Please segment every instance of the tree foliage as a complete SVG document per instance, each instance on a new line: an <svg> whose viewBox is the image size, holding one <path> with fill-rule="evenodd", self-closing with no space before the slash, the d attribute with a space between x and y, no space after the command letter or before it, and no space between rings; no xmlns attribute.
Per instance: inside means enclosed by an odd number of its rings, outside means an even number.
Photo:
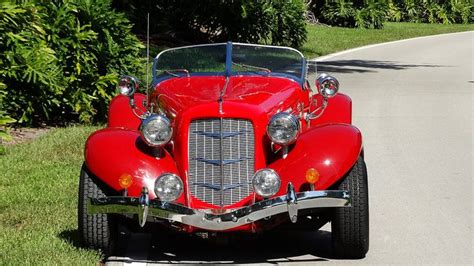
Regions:
<svg viewBox="0 0 474 266"><path fill-rule="evenodd" d="M139 57L142 46L137 38L130 32L131 26L128 20L121 14L114 11L110 5L110 1L74 0L59 0L50 2L44 1L27 0L15 2L0 1L0 51L0 82L4 84L3 99L0 104L3 115L8 114L24 124L33 124L75 121L91 122L97 114L104 114L107 104L115 90L115 84L119 74L136 71L140 68Z"/></svg>
<svg viewBox="0 0 474 266"><path fill-rule="evenodd" d="M150 13L150 23L152 35L159 35L164 39L171 39L174 46L177 42L192 43L223 42L227 41L260 43L298 47L302 45L306 39L306 29L305 14L306 8L304 0L269 1L259 0L235 0L231 1L219 0L208 0L192 1L180 0L176 1L164 0L114 0L114 6L120 10L124 11L135 24L135 32L144 34L146 27L145 14Z"/></svg>

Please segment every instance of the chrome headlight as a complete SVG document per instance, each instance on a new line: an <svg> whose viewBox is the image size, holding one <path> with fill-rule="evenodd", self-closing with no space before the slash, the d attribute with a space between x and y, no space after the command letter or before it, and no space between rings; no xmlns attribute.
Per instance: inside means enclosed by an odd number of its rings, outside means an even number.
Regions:
<svg viewBox="0 0 474 266"><path fill-rule="evenodd" d="M139 84L137 79L135 77L129 76L122 76L119 81L118 87L120 94L130 97L133 96L133 95L138 89Z"/></svg>
<svg viewBox="0 0 474 266"><path fill-rule="evenodd" d="M284 112L276 114L272 117L267 127L267 133L271 140L275 143L282 145L287 145L293 143L296 139L299 133L299 122L297 117L291 114Z"/></svg>
<svg viewBox="0 0 474 266"><path fill-rule="evenodd" d="M143 120L140 126L140 130L142 138L146 143L152 146L162 146L166 144L171 140L172 134L172 129L171 124L169 119L162 115L155 115L150 116Z"/></svg>
<svg viewBox="0 0 474 266"><path fill-rule="evenodd" d="M324 73L320 75L319 75L317 79L316 80L316 87L318 91L322 96L326 98L330 98L336 95L339 89L339 83L337 79Z"/></svg>
<svg viewBox="0 0 474 266"><path fill-rule="evenodd" d="M176 200L183 192L183 188L184 186L182 181L179 177L175 175L170 173L166 173L157 178L155 182L155 195L162 201L168 201L168 202Z"/></svg>
<svg viewBox="0 0 474 266"><path fill-rule="evenodd" d="M279 191L281 183L280 177L278 175L273 169L267 169L262 169L256 172L253 179L253 183L254 191L259 195L265 197L269 197L275 195Z"/></svg>

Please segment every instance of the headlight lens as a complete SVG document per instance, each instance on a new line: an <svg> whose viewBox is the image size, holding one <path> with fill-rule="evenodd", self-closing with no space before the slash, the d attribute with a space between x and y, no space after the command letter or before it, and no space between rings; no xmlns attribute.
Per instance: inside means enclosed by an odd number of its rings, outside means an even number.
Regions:
<svg viewBox="0 0 474 266"><path fill-rule="evenodd" d="M316 80L316 86L318 91L322 96L326 98L330 98L336 95L339 89L339 83L337 79L324 73L320 75L319 75L317 79Z"/></svg>
<svg viewBox="0 0 474 266"><path fill-rule="evenodd" d="M299 131L299 123L298 118L291 114L285 112L279 113L273 116L270 121L267 128L267 133L271 140L275 143L282 145L287 145L293 143L297 138Z"/></svg>
<svg viewBox="0 0 474 266"><path fill-rule="evenodd" d="M268 197L272 196L276 194L280 188L281 180L277 173L272 169L261 169L255 173L253 180L253 186L256 193L264 197Z"/></svg>
<svg viewBox="0 0 474 266"><path fill-rule="evenodd" d="M144 141L148 144L152 146L162 146L169 142L172 136L172 128L169 119L161 115L151 115L142 121L140 128L141 135Z"/></svg>
<svg viewBox="0 0 474 266"><path fill-rule="evenodd" d="M183 190L183 183L181 179L177 176L170 173L160 175L155 182L155 195L162 201L168 201L168 202L176 200L182 194Z"/></svg>

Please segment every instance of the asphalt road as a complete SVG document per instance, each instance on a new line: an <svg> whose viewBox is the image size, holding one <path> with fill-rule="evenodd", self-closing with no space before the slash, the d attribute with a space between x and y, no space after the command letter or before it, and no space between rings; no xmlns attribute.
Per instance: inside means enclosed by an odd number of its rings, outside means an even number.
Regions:
<svg viewBox="0 0 474 266"><path fill-rule="evenodd" d="M472 226L473 202L473 144L474 106L473 48L474 32L465 33L443 35L386 44L323 58L318 64L319 71L333 74L340 80L342 92L351 96L353 100L353 123L363 131L366 160L369 174L370 214L370 249L366 258L358 261L343 261L333 259L331 255L329 226L312 233L287 231L271 232L253 240L236 241L231 245L217 245L180 235L165 235L153 236L136 233L124 246L120 257L109 257L109 265L133 262L138 263L279 263L314 264L318 263L419 264L473 264L474 255Z"/></svg>

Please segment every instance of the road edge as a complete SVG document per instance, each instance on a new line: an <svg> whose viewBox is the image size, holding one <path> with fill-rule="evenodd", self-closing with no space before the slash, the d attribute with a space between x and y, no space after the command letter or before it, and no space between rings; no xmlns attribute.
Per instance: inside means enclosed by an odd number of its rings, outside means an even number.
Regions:
<svg viewBox="0 0 474 266"><path fill-rule="evenodd" d="M447 33L439 34L423 36L405 39L386 42L373 44L368 45L349 49L318 57L308 60L311 61L316 61L318 62L325 61L332 58L354 52L371 48L388 45L399 43L416 40L437 37L447 35L463 34L470 33L474 33L474 31L459 31L461 32Z"/></svg>

